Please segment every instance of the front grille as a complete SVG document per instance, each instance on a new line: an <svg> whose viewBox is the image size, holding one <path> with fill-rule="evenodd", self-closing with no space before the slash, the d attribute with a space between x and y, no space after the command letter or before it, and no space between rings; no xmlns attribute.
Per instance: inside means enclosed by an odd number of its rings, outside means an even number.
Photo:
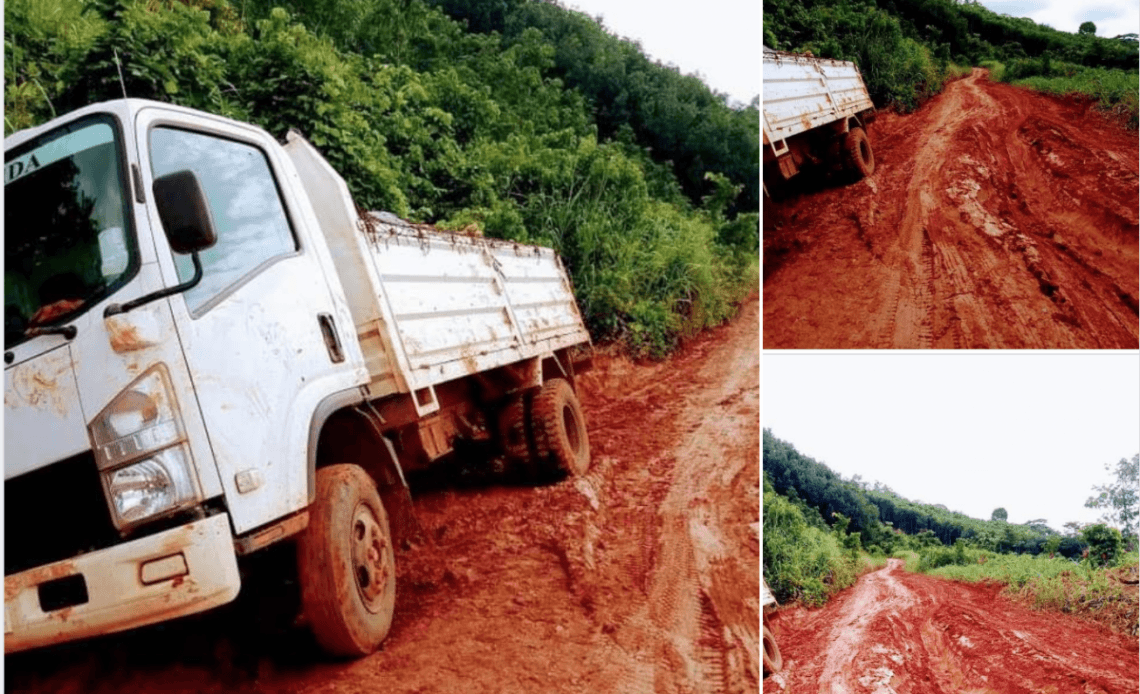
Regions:
<svg viewBox="0 0 1140 694"><path fill-rule="evenodd" d="M5 482L4 524L5 576L45 564L74 557L87 552L112 546L121 540L111 520L93 453L87 452Z"/></svg>

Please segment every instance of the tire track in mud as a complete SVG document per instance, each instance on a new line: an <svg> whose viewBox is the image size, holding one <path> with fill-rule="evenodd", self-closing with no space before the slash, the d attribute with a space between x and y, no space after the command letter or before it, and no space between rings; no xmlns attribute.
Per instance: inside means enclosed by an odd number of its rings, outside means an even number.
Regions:
<svg viewBox="0 0 1140 694"><path fill-rule="evenodd" d="M945 692L969 692L977 694L1043 693L1132 694L1140 687L1140 659L1135 640L1063 614L1032 611L999 596L1000 586L964 584L903 571L899 560L890 560L887 567L861 577L856 585L819 610L809 612L800 608L781 610L768 620L777 630L785 669L764 681L764 692L817 692L821 694L933 694Z"/></svg>
<svg viewBox="0 0 1140 694"><path fill-rule="evenodd" d="M1083 105L989 81L977 68L969 77L959 80L913 115L884 114L872 128L878 168L872 179L856 185L828 187L780 202L764 201L765 278L764 343L766 347L831 348L1136 348L1140 334L1138 224L1140 149L1135 133L1113 126Z"/></svg>

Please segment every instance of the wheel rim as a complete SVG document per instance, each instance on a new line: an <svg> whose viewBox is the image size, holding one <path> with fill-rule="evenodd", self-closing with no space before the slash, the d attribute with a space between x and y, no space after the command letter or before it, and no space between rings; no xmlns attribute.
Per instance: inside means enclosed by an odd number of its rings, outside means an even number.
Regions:
<svg viewBox="0 0 1140 694"><path fill-rule="evenodd" d="M390 579L388 558L391 550L386 537L375 514L370 506L362 503L355 508L352 521L352 566L354 583L363 604L371 613L380 613L383 608L384 596Z"/></svg>

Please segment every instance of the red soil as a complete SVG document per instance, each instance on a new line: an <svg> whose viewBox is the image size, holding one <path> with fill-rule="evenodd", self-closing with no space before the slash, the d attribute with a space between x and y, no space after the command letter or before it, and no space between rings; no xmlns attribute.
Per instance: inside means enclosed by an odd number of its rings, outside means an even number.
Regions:
<svg viewBox="0 0 1140 694"><path fill-rule="evenodd" d="M939 694L947 692L986 694L1134 694L1140 686L1140 654L1135 640L1065 614L1030 610L999 595L1000 586L967 584L903 571L899 560L891 560L887 567L866 575L824 607L810 612L796 607L765 618L774 631L784 659L783 671L765 679L764 692L804 692L866 694Z"/></svg>

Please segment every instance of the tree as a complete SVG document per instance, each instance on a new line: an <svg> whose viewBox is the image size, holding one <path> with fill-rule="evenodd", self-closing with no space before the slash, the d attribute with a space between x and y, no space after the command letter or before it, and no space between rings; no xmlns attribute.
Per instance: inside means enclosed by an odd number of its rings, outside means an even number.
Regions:
<svg viewBox="0 0 1140 694"><path fill-rule="evenodd" d="M1131 460L1121 459L1114 468L1106 464L1105 469L1116 474L1116 484L1094 485L1093 490L1099 494L1086 499L1085 507L1107 509L1109 510L1100 517L1103 522L1119 527L1125 537L1135 537L1137 529L1137 519L1140 514L1140 454L1136 454Z"/></svg>
<svg viewBox="0 0 1140 694"><path fill-rule="evenodd" d="M1070 521L1063 524L1064 531L1066 536L1073 537L1079 536L1081 531L1087 524L1079 521Z"/></svg>
<svg viewBox="0 0 1140 694"><path fill-rule="evenodd" d="M1119 531L1101 524L1096 524L1086 527L1082 532L1082 536L1089 548L1088 557L1094 566L1110 566L1114 564L1121 551L1121 535Z"/></svg>
<svg viewBox="0 0 1140 694"><path fill-rule="evenodd" d="M1096 25L1090 21L1086 21L1081 24L1078 30L1078 34L1083 35L1088 35L1092 36L1096 34Z"/></svg>
<svg viewBox="0 0 1140 694"><path fill-rule="evenodd" d="M991 516L991 520L997 521L1001 521L1005 522L1008 518L1008 514L1005 508L999 507L994 510Z"/></svg>

